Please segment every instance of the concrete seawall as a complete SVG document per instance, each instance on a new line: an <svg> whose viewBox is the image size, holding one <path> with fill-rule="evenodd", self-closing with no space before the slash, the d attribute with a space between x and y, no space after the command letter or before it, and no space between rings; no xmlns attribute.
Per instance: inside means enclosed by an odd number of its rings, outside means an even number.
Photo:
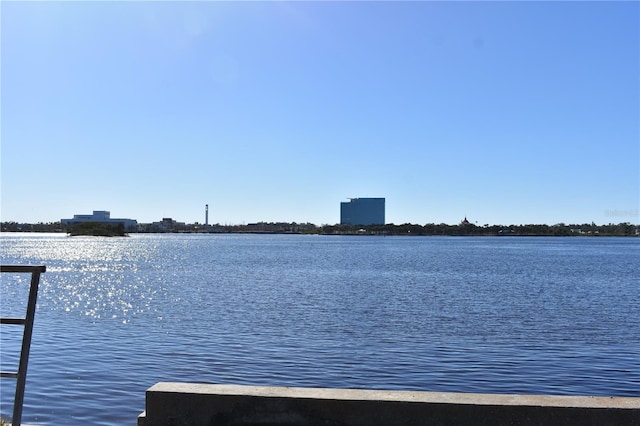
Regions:
<svg viewBox="0 0 640 426"><path fill-rule="evenodd" d="M138 426L277 426L318 426L322 425L353 426L437 425L441 426L484 425L552 426L556 425L629 426L640 426L640 398L477 394L428 392L309 388L268 387L182 383L158 383L147 390L145 412L138 417Z"/></svg>

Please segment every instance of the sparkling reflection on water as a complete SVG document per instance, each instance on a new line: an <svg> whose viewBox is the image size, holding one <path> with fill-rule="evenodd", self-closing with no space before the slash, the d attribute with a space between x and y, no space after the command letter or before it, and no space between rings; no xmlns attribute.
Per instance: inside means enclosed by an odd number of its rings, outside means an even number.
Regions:
<svg viewBox="0 0 640 426"><path fill-rule="evenodd" d="M23 416L28 423L99 424L110 425L131 424L144 408L144 391L158 381L171 381L471 392L640 396L640 301L638 264L640 240L631 238L352 237L247 235L134 235L129 238L70 237L48 234L2 234L2 263L47 264L41 286ZM2 316L22 314L15 300L26 300L26 277L2 276ZM17 331L2 327L2 370L16 362ZM2 415L10 415L13 395L12 381L2 380Z"/></svg>

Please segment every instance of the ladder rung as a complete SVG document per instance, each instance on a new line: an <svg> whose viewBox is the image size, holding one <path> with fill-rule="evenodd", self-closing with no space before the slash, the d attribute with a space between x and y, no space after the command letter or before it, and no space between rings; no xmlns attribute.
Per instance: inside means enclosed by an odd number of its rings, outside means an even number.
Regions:
<svg viewBox="0 0 640 426"><path fill-rule="evenodd" d="M18 377L18 373L16 372L0 372L0 377L5 378L16 378Z"/></svg>
<svg viewBox="0 0 640 426"><path fill-rule="evenodd" d="M5 324L22 325L26 324L26 319L22 318L0 318L0 324Z"/></svg>
<svg viewBox="0 0 640 426"><path fill-rule="evenodd" d="M46 267L44 265L40 266L15 265L14 265L0 265L0 272L24 273L43 273L46 271Z"/></svg>

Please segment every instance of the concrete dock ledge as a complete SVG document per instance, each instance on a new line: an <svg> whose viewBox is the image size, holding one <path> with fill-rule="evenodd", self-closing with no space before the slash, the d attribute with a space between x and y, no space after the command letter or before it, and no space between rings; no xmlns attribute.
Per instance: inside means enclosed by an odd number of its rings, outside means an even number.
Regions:
<svg viewBox="0 0 640 426"><path fill-rule="evenodd" d="M355 426L433 425L446 426L473 425L490 425L551 426L555 425L640 426L640 398L616 397L517 395L372 390L276 387L161 382L151 387L146 394L146 410L138 417L138 426L232 426L294 426L318 425Z"/></svg>

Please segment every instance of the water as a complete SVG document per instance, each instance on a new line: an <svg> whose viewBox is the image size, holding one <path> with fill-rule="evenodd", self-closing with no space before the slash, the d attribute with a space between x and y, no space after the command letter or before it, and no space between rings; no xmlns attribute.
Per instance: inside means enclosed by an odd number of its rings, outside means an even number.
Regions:
<svg viewBox="0 0 640 426"><path fill-rule="evenodd" d="M575 395L640 396L640 238L416 237L360 237L281 235L133 235L129 238L68 237L54 234L4 234L0 236L2 264L46 264L47 272L42 276L25 397L23 421L31 424L130 425L144 408L145 389L160 381L469 392ZM2 274L2 316L23 316L15 301L26 301L27 275ZM13 370L20 336L15 327L2 326L2 370ZM1 414L11 415L15 381L2 379Z"/></svg>

